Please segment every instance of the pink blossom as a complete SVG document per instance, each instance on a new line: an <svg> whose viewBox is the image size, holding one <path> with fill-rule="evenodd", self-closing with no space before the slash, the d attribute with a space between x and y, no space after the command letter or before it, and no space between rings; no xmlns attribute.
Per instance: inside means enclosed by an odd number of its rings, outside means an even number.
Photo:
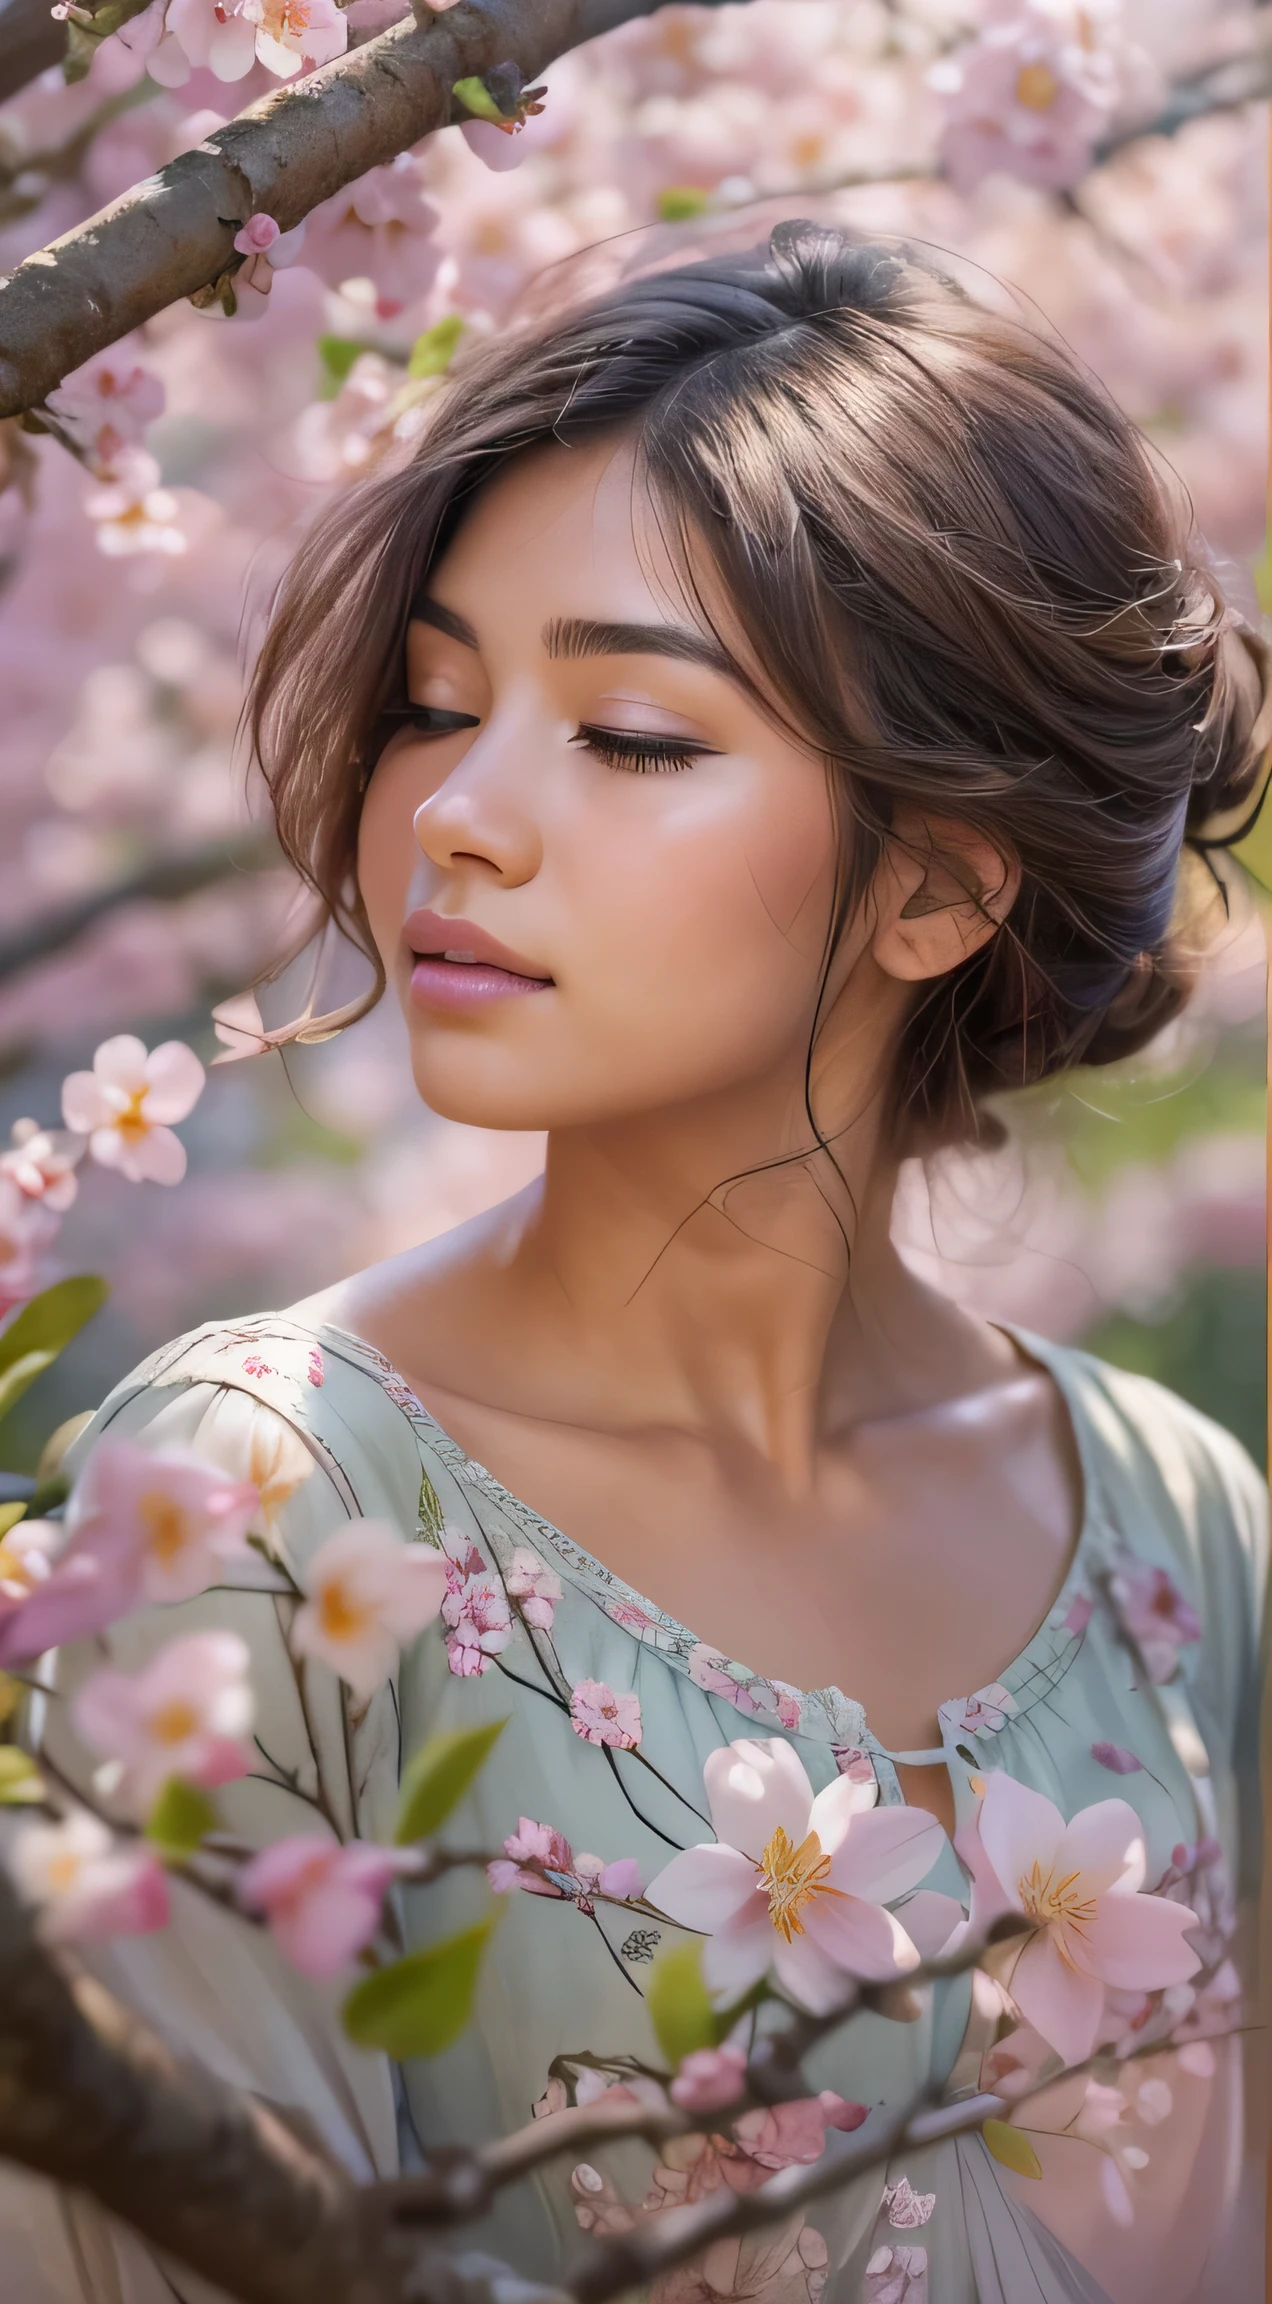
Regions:
<svg viewBox="0 0 1272 2304"><path fill-rule="evenodd" d="M574 1854L567 1840L552 1827L522 1816L517 1832L504 1840L504 1855L487 1866L488 1881L497 1894L521 1890L576 1902L582 1911L591 1914L595 1895L622 1902L633 1900L641 1894L641 1874L635 1859L625 1858L609 1863L589 1853Z"/></svg>
<svg viewBox="0 0 1272 2304"><path fill-rule="evenodd" d="M238 1895L246 1910L264 1912L278 1947L290 1962L310 1978L325 1979L336 1973L372 1940L378 1930L384 1893L394 1879L418 1869L418 1858L411 1852L356 1841L342 1845L315 1836L295 1835L271 1843L250 1861L239 1878Z"/></svg>
<svg viewBox="0 0 1272 2304"><path fill-rule="evenodd" d="M647 1610L632 1602L612 1598L605 1601L605 1611L612 1621L633 1632L641 1633L653 1627L654 1619Z"/></svg>
<svg viewBox="0 0 1272 2304"><path fill-rule="evenodd" d="M928 2253L923 2247L883 2245L872 2254L867 2264L861 2304L928 2304Z"/></svg>
<svg viewBox="0 0 1272 2304"><path fill-rule="evenodd" d="M782 1726L791 1732L799 1732L803 1710L801 1692L789 1684L779 1680L773 1680L772 1685L777 1695L777 1714Z"/></svg>
<svg viewBox="0 0 1272 2304"><path fill-rule="evenodd" d="M72 1719L77 1733L94 1752L121 1765L120 1794L135 1812L146 1814L167 1778L175 1776L209 1789L246 1775L252 1759L242 1740L251 1725L254 1706L248 1679L250 1653L244 1640L228 1630L189 1634L166 1643L138 1673L101 1669L82 1684L72 1702Z"/></svg>
<svg viewBox="0 0 1272 2304"><path fill-rule="evenodd" d="M755 1715L761 1710L751 1693L738 1682L727 1668L728 1661L720 1651L699 1642L690 1651L688 1660L690 1677L694 1684L705 1692L721 1697L745 1715Z"/></svg>
<svg viewBox="0 0 1272 2304"><path fill-rule="evenodd" d="M632 1692L616 1693L608 1685L592 1679L584 1679L571 1690L570 1717L575 1733L588 1742L617 1749L632 1749L639 1743L642 1731L639 1698Z"/></svg>
<svg viewBox="0 0 1272 2304"><path fill-rule="evenodd" d="M941 161L956 189L965 193L996 169L1048 190L1065 190L1089 168L1095 143L1107 128L1120 88L1114 52L1097 38L1103 20L1111 25L1112 9L1105 0L1081 8L1067 0L1003 0L977 37L933 68L929 78L943 100L945 119L940 144Z"/></svg>
<svg viewBox="0 0 1272 2304"><path fill-rule="evenodd" d="M83 1138L69 1131L41 1129L33 1119L22 1118L13 1123L10 1149L0 1156L0 1174L10 1179L28 1200L42 1201L45 1209L61 1214L75 1201L78 1183L74 1170L85 1149Z"/></svg>
<svg viewBox="0 0 1272 2304"><path fill-rule="evenodd" d="M130 1034L103 1041L95 1053L92 1072L73 1073L63 1082L62 1099L66 1126L89 1137L90 1152L101 1164L119 1169L130 1181L152 1180L172 1186L185 1175L186 1153L170 1124L187 1116L198 1100L205 1082L204 1067L182 1041L167 1041L148 1054L143 1042Z"/></svg>
<svg viewBox="0 0 1272 2304"><path fill-rule="evenodd" d="M1015 1701L1001 1683L994 1683L978 1691L955 1708L955 1725L958 1732L975 1735L1000 1733L1007 1719L1016 1709Z"/></svg>
<svg viewBox="0 0 1272 2304"><path fill-rule="evenodd" d="M424 172L417 155L407 152L363 175L309 213L305 263L334 289L351 280L371 279L376 289L375 316L387 320L428 293L436 279L443 256L435 238L441 214L423 193Z"/></svg>
<svg viewBox="0 0 1272 2304"><path fill-rule="evenodd" d="M233 243L234 250L245 256L266 253L280 237L280 228L274 218L263 212L254 212L236 234Z"/></svg>
<svg viewBox="0 0 1272 2304"><path fill-rule="evenodd" d="M320 1348L316 1347L309 1352L307 1364L307 1380L314 1388L322 1388L325 1381L325 1371L323 1355Z"/></svg>
<svg viewBox="0 0 1272 2304"><path fill-rule="evenodd" d="M935 2207L935 2194L918 2195L913 2189L908 2178L903 2175L896 2184L888 2186L884 2191L883 2204L890 2224L897 2229L915 2229L929 2222Z"/></svg>
<svg viewBox="0 0 1272 2304"><path fill-rule="evenodd" d="M64 1546L50 1573L18 1608L0 1620L0 1665L19 1662L99 1630L126 1614L139 1601L166 1602L191 1598L217 1579L226 1559L244 1550L244 1538L260 1505L256 1488L249 1483L232 1481L217 1468L186 1452L153 1450L129 1441L102 1439L94 1446L72 1495L64 1524Z"/></svg>
<svg viewBox="0 0 1272 2304"><path fill-rule="evenodd" d="M546 1630L552 1627L556 1603L562 1596L561 1579L528 1547L519 1546L514 1550L505 1583L508 1594L518 1602L520 1615L533 1627Z"/></svg>
<svg viewBox="0 0 1272 2304"><path fill-rule="evenodd" d="M39 1258L59 1233L61 1217L44 1203L22 1191L9 1175L0 1172L0 1315L29 1299L39 1289Z"/></svg>
<svg viewBox="0 0 1272 2304"><path fill-rule="evenodd" d="M32 1592L50 1576L53 1556L64 1538L62 1528L53 1521L24 1519L11 1526L0 1540L0 1617L26 1601Z"/></svg>
<svg viewBox="0 0 1272 2304"><path fill-rule="evenodd" d="M811 2013L827 2013L845 1997L853 1976L875 1981L892 1978L918 1963L914 1946L886 1904L917 1886L937 1859L943 1836L935 1820L912 1808L876 1808L877 1788L839 1775L815 1797L802 1763L789 1745L776 1738L739 1741L708 1756L703 1775L717 1841L678 1854L649 1886L648 1899L680 1925L706 1934L702 1971L713 1993L743 1993L773 1969L782 1990Z"/></svg>
<svg viewBox="0 0 1272 2304"><path fill-rule="evenodd" d="M296 1653L326 1662L360 1697L369 1698L397 1666L399 1652L439 1615L446 1589L446 1562L432 1547L406 1543L398 1531L386 1522L359 1519L327 1539L310 1560L305 1580L307 1598L294 1619L290 1636Z"/></svg>
<svg viewBox="0 0 1272 2304"><path fill-rule="evenodd" d="M47 404L102 478L112 478L121 450L141 444L149 424L164 412L165 392L161 379L138 362L130 362L117 346L69 374L48 398Z"/></svg>
<svg viewBox="0 0 1272 2304"><path fill-rule="evenodd" d="M511 1620L506 1593L479 1550L462 1531L445 1530L442 1537L446 1552L446 1594L442 1604L442 1618L449 1628L445 1643L450 1671L460 1677L481 1676L511 1640Z"/></svg>
<svg viewBox="0 0 1272 2304"><path fill-rule="evenodd" d="M1197 1915L1165 1897L1141 1892L1147 1858L1140 1818L1124 1800L1108 1800L1083 1809L1068 1822L1050 1800L1000 1771L989 1777L977 1820L977 1838L989 1868L974 1878L971 1926L985 1930L1001 1912L1019 1912L1034 1928L1010 1971L1009 1991L1022 2016L1071 2065L1089 2056L1099 2030L1107 1988L1150 1991L1187 1981L1201 1965L1186 1936Z"/></svg>
<svg viewBox="0 0 1272 2304"><path fill-rule="evenodd" d="M1091 1755L1097 1764L1116 1774L1126 1775L1141 1771L1143 1765L1136 1755L1128 1750L1108 1742L1096 1742L1091 1745Z"/></svg>
<svg viewBox="0 0 1272 2304"><path fill-rule="evenodd" d="M869 2116L869 2107L857 2102L846 2100L832 2090L821 2090L818 2095L818 2101L826 2127L845 2132L853 2132L865 2123Z"/></svg>
<svg viewBox="0 0 1272 2304"><path fill-rule="evenodd" d="M1170 1681L1178 1667L1181 1648L1201 1639L1201 1623L1196 1611L1164 1569L1128 1557L1110 1577L1110 1591L1123 1628L1136 1645L1151 1679L1156 1685Z"/></svg>
<svg viewBox="0 0 1272 2304"><path fill-rule="evenodd" d="M100 1819L77 1809L57 1824L25 1824L15 1835L7 1858L18 1889L27 1901L40 1907L40 1932L51 1942L95 1943L119 1936L154 1932L168 1923L170 1898L162 1866L152 1848L119 1846Z"/></svg>
<svg viewBox="0 0 1272 2304"><path fill-rule="evenodd" d="M693 2051L683 2059L670 2088L671 2101L690 2114L711 2113L735 2102L743 2089L747 2059L744 2049L726 2044L719 2047Z"/></svg>
<svg viewBox="0 0 1272 2304"><path fill-rule="evenodd" d="M106 557L117 558L150 552L173 557L186 552L188 540L182 525L178 497L160 485L160 467L145 449L125 446L112 456L106 483L86 494L84 509L96 526L97 547Z"/></svg>
<svg viewBox="0 0 1272 2304"><path fill-rule="evenodd" d="M869 1753L860 1746L835 1746L833 1751L837 1772L857 1784L876 1784L875 1771Z"/></svg>

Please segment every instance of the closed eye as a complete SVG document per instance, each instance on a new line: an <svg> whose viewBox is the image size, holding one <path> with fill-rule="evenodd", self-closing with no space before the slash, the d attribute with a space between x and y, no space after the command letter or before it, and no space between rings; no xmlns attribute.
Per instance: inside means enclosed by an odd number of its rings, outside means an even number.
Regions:
<svg viewBox="0 0 1272 2304"><path fill-rule="evenodd" d="M698 758L716 756L711 747L686 739L635 731L615 730L584 723L580 725L570 743L589 751L613 770L642 774L687 771Z"/></svg>
<svg viewBox="0 0 1272 2304"><path fill-rule="evenodd" d="M421 736L438 736L481 726L479 717L434 706L407 704L388 708L385 717L407 725Z"/></svg>

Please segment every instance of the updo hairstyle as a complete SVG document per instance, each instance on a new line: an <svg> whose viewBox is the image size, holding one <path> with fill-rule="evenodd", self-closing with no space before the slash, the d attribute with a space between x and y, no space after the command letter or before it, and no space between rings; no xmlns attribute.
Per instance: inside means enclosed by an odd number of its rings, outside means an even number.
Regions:
<svg viewBox="0 0 1272 2304"><path fill-rule="evenodd" d="M976 954L917 993L896 1053L890 1107L898 1150L995 1137L984 1099L1082 1064L1104 1064L1139 1050L1183 1005L1195 964L1191 942L1173 924L1182 850L1232 839L1260 800L1271 728L1265 643L1226 607L1179 498L1141 434L1065 348L1038 329L978 305L925 258L796 222L754 251L645 275L531 333L511 333L462 359L411 462L352 491L319 518L290 566L256 674L251 720L285 851L324 911L376 966L376 987L344 1017L371 1006L385 985L353 874L362 791L403 688L408 610L476 492L523 449L625 433L702 616L701 568L713 562L738 633L764 677L756 698L824 756L840 843L837 896L826 952L865 896L900 802L932 819L970 824L1022 875L1008 919Z"/></svg>

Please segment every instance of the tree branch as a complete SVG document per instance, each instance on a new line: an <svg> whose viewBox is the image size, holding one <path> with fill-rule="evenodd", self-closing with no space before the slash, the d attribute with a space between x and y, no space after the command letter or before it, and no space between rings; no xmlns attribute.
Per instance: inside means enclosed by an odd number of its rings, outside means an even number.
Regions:
<svg viewBox="0 0 1272 2304"><path fill-rule="evenodd" d="M67 47L65 26L51 16L50 0L7 0L0 8L0 104L44 72L60 63Z"/></svg>
<svg viewBox="0 0 1272 2304"><path fill-rule="evenodd" d="M267 212L286 230L351 181L462 115L451 94L454 82L508 61L530 81L556 56L623 22L652 13L659 0L461 0L451 11L418 24L408 20L290 87L273 92L107 208L0 279L0 418L37 406L70 370L174 302L204 289L235 263L233 237L248 215Z"/></svg>
<svg viewBox="0 0 1272 2304"><path fill-rule="evenodd" d="M134 901L176 901L237 873L263 870L283 861L272 839L257 834L230 841L217 841L183 853L156 859L73 902L61 905L0 940L0 981L48 957L72 942L99 919Z"/></svg>

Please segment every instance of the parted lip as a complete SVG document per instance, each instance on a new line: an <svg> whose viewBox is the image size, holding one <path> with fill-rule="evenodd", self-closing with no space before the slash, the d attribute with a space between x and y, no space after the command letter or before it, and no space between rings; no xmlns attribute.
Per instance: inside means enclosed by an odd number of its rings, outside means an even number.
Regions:
<svg viewBox="0 0 1272 2304"><path fill-rule="evenodd" d="M447 952L460 951L514 974L547 984L553 981L550 973L512 950L471 921L440 915L428 909L418 909L406 918L403 933L404 941L416 958L440 958Z"/></svg>

